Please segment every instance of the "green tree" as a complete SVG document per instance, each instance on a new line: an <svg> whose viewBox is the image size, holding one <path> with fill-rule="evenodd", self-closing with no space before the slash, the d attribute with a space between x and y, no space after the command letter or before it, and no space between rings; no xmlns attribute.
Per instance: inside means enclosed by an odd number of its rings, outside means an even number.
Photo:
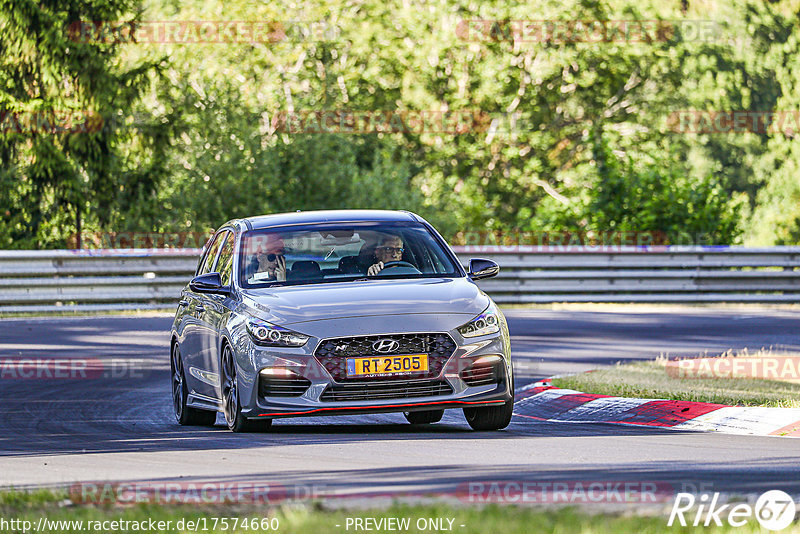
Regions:
<svg viewBox="0 0 800 534"><path fill-rule="evenodd" d="M231 217L296 209L373 207L417 210L448 235L464 230L592 230L623 227L632 231L707 232L734 243L745 226L750 240L790 242L797 237L797 156L792 136L752 133L739 135L675 133L665 121L678 110L746 110L797 109L797 17L795 1L669 2L618 0L547 0L535 4L504 0L479 2L385 0L299 2L287 5L236 0L143 0L141 15L135 0L55 3L3 3L0 55L4 64L1 110L88 109L112 118L100 132L30 136L0 132L0 211L5 246L58 246L80 221L84 227L131 231L206 230ZM283 21L287 38L276 42L207 44L75 43L64 37L63 26L72 21L138 18L149 20L216 20ZM275 131L274 118L284 112L326 110L377 111L474 111L491 118L458 135L432 131L383 134L316 134ZM518 40L514 21L659 20L678 21L671 33L602 42ZM712 34L696 34L701 20L713 20ZM755 223L737 224L755 205ZM468 25L474 20L496 21L487 27Z"/></svg>
<svg viewBox="0 0 800 534"><path fill-rule="evenodd" d="M748 222L746 244L763 246L772 245L800 245L800 147L798 143L800 134L800 80L800 13L795 13L793 17L785 19L785 23L792 29L779 36L765 52L765 61L769 62L775 73L776 84L783 89L774 108L777 112L773 126L765 137L767 140L765 144L766 149L753 165L755 173L763 187L758 191L753 215Z"/></svg>
<svg viewBox="0 0 800 534"><path fill-rule="evenodd" d="M80 20L121 20L137 7L132 0L5 0L0 2L0 111L4 125L0 132L0 237L3 247L31 247L64 246L68 236L88 227L106 228L126 198L154 190L157 184L160 146L158 140L167 132L153 129L130 130L104 127L120 113L127 112L146 87L153 64L127 65L119 58L119 44L93 42L69 31ZM150 162L129 153L131 145L149 154Z"/></svg>
<svg viewBox="0 0 800 534"><path fill-rule="evenodd" d="M731 198L720 181L712 176L694 178L684 175L685 169L678 161L670 163L666 158L655 164L642 163L629 157L621 160L603 141L598 141L597 175L581 199L581 203L568 212L555 208L556 220L543 220L540 224L549 229L573 229L585 232L590 231L600 235L611 233L627 233L630 238L639 233L637 242L646 243L687 245L692 244L735 244L740 233L743 196Z"/></svg>

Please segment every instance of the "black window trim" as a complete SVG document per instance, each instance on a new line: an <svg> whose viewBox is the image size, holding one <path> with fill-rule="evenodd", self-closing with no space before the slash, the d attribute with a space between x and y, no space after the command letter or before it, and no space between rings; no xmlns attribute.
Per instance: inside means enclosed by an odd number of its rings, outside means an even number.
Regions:
<svg viewBox="0 0 800 534"><path fill-rule="evenodd" d="M231 253L234 258L236 254L236 238L233 229L229 227L225 227L218 232L227 232L229 235L223 238L223 241L217 253L213 267L214 270L208 272L219 272L220 276L223 274L217 270L218 265L220 260L223 249L227 243L227 239L232 238L232 245L231 243L232 251ZM234 276L233 269L233 262L231 265L231 280L229 285L232 285Z"/></svg>
<svg viewBox="0 0 800 534"><path fill-rule="evenodd" d="M208 247L204 253L195 273L195 277L199 275L202 268L209 253L214 246L217 239L221 237L224 232L232 232L231 227L225 227L218 230L209 241ZM219 255L224 244L223 242L215 253L214 257L208 272L210 273L215 272L214 269L218 261Z"/></svg>
<svg viewBox="0 0 800 534"><path fill-rule="evenodd" d="M202 251L195 271L193 276L198 276L208 254L210 250L216 236L215 232L208 240Z"/></svg>
<svg viewBox="0 0 800 534"><path fill-rule="evenodd" d="M253 228L242 233L239 246L243 246L246 237L252 234L280 230L286 230L291 231L293 227L299 229L306 227L345 226L349 224L355 226L374 226L387 224L400 226L419 227L425 229L440 246L445 255L452 261L456 273L444 273L437 276L442 276L462 278L468 276L458 257L444 239L430 224L423 220L416 219L412 221L396 221L368 220L346 221L327 221L294 223ZM282 287L296 285L312 285L314 282L304 281L289 282L291 281L266 284L260 284L255 287ZM235 264L237 284L242 287L248 288L250 287L242 277L240 266ZM396 278L387 276L382 279L388 280ZM425 275L418 278L428 278L431 276ZM405 274L397 278L405 278Z"/></svg>

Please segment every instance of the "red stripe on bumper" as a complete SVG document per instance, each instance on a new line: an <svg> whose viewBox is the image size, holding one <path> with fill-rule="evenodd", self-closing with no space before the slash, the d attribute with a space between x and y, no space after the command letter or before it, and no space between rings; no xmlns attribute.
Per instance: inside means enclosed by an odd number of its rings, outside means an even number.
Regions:
<svg viewBox="0 0 800 534"><path fill-rule="evenodd" d="M462 401L452 400L450 401L442 401L422 403L400 404L374 406L342 407L333 407L319 408L306 411L288 412L280 412L259 414L258 417L262 417L290 415L302 415L324 411L366 410L373 408L379 409L388 408L395 408L436 405L449 404L462 404L466 405L483 404L494 404L503 403L507 402L503 400L485 401Z"/></svg>

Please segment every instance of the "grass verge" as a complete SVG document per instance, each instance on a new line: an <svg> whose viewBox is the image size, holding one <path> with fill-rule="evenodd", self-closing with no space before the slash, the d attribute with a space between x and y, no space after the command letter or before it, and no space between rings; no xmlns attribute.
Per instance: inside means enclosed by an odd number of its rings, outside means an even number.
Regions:
<svg viewBox="0 0 800 534"><path fill-rule="evenodd" d="M729 405L800 408L800 383L748 378L683 378L671 376L667 371L669 358L660 357L653 361L619 363L615 366L577 375L557 378L552 381L554 386L576 390L587 393L626 397L666 399L716 403ZM734 358L745 357L749 358L788 357L800 358L797 354L762 351L754 355L745 353L725 355Z"/></svg>
<svg viewBox="0 0 800 534"><path fill-rule="evenodd" d="M667 527L667 516L640 517L616 514L591 514L570 508L544 510L526 507L489 505L482 507L451 506L442 504L428 505L392 505L379 509L330 509L317 505L297 505L280 507L228 505L164 505L142 504L124 507L109 505L74 505L57 493L39 491L31 493L11 492L0 493L0 522L14 520L31 522L16 529L0 527L0 531L22 531L27 526L34 531L41 517L46 518L48 527L38 532L183 532L304 533L342 533L357 531L387 532L393 529L357 529L351 524L347 529L348 519L408 518L409 528L396 530L402 532L436 532L449 531L461 534L527 534L531 532L640 534L665 531L676 532L731 532L744 533L760 531L756 521L749 522L743 527ZM441 520L444 528L418 528L417 520ZM166 522L155 529L139 528L131 522ZM799 533L800 526L795 524L782 532ZM72 521L72 525L53 522ZM189 528L188 521L193 521L194 528ZM246 517L248 521L246 528L242 522ZM121 522L116 527L111 521ZM222 518L227 520L223 529Z"/></svg>

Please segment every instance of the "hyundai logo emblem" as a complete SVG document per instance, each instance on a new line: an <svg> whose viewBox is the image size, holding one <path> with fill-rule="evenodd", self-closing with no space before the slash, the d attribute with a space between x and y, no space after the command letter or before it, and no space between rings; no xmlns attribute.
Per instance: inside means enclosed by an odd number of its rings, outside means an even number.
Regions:
<svg viewBox="0 0 800 534"><path fill-rule="evenodd" d="M391 339L382 339L377 341L372 344L372 348L377 352L383 353L387 353L395 351L399 348L399 342L395 340Z"/></svg>

